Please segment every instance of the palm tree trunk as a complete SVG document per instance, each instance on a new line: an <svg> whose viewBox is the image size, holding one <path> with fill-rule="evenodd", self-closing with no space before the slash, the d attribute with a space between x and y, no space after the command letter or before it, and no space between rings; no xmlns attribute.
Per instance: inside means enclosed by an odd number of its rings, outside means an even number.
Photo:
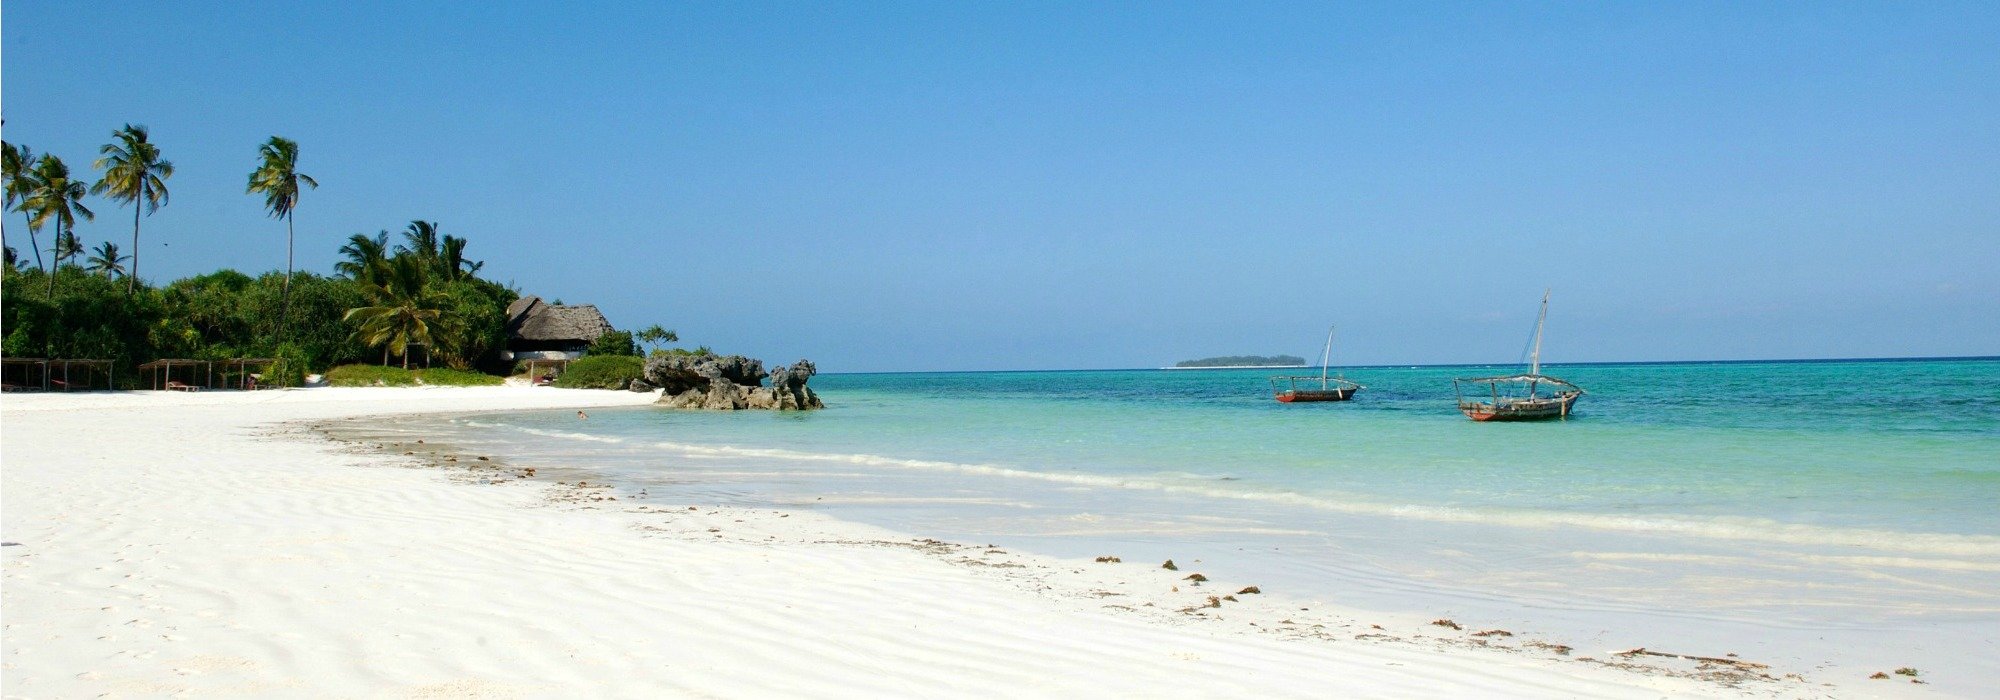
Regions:
<svg viewBox="0 0 2000 700"><path fill-rule="evenodd" d="M128 287L127 291L128 297L134 293L139 261L139 251L140 211L139 200L135 199L135 212L132 257L132 268L127 272L128 280Z"/></svg>
<svg viewBox="0 0 2000 700"><path fill-rule="evenodd" d="M292 214L288 211L286 216L287 226L287 270L281 292L281 329L288 317L289 305L289 288L293 272L293 233Z"/></svg>
<svg viewBox="0 0 2000 700"><path fill-rule="evenodd" d="M59 269L61 262L61 256L52 253L54 266L49 272L48 277L47 298L52 300L56 273ZM57 224L55 241L58 248L62 246L63 237L62 234L63 229L61 221L58 219Z"/></svg>
<svg viewBox="0 0 2000 700"><path fill-rule="evenodd" d="M24 219L30 224L29 231L31 239L31 246L35 255L37 268L47 272L42 260L41 253L35 234L35 230L32 226L32 214L24 211Z"/></svg>

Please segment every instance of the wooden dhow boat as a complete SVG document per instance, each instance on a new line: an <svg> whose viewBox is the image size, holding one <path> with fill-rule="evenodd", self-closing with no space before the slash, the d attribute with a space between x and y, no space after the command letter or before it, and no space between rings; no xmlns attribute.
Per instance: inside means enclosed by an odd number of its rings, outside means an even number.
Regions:
<svg viewBox="0 0 2000 700"><path fill-rule="evenodd" d="M1545 290L1535 332L1529 373L1493 377L1453 379L1460 412L1475 421L1528 421L1568 418L1576 401L1586 392L1580 387L1562 379L1539 374L1539 357L1550 292Z"/></svg>
<svg viewBox="0 0 2000 700"><path fill-rule="evenodd" d="M1366 387L1340 377L1330 377L1327 371L1334 331L1330 326L1329 334L1322 356L1321 373L1318 377L1306 376L1274 376L1270 378L1275 399L1282 403L1345 401L1351 399L1355 392Z"/></svg>

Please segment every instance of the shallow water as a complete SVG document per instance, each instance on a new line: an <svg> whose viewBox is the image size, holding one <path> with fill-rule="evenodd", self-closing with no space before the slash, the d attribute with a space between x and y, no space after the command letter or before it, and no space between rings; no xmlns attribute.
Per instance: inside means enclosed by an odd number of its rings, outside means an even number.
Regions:
<svg viewBox="0 0 2000 700"><path fill-rule="evenodd" d="M1347 403L1283 405L1271 400L1265 370L1113 371L826 375L812 381L831 407L813 413L709 413L647 409L505 414L405 425L528 463L580 468L670 501L814 508L927 536L1006 544L1064 556L1172 557L1300 596L1378 610L1439 610L1611 644L1652 644L1633 629L1668 630L1674 643L1763 647L1807 663L1860 663L1857 640L1993 677L1992 663L1971 660L1972 651L1991 652L2000 610L2000 360L1586 365L1543 368L1589 390L1570 420L1527 424L1475 424L1454 411L1451 378L1509 371L1491 367L1356 368L1345 374L1368 387Z"/></svg>

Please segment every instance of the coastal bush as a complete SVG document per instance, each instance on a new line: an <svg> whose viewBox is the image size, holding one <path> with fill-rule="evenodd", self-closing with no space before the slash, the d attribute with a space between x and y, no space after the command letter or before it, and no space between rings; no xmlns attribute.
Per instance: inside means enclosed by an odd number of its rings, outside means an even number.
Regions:
<svg viewBox="0 0 2000 700"><path fill-rule="evenodd" d="M480 386L499 385L505 382L502 378L477 372L440 368L406 370L399 367L388 367L372 365L351 364L336 367L326 373L328 385L339 387L397 386Z"/></svg>
<svg viewBox="0 0 2000 700"><path fill-rule="evenodd" d="M412 386L416 384L416 376L414 372L397 367L390 367L371 365L350 364L334 367L325 374L328 385L338 387L399 386Z"/></svg>
<svg viewBox="0 0 2000 700"><path fill-rule="evenodd" d="M709 356L715 353L706 345L694 349L676 348L656 348L650 351L649 357L674 357L679 356L694 357Z"/></svg>
<svg viewBox="0 0 2000 700"><path fill-rule="evenodd" d="M504 384L504 378L479 372L444 368L429 368L420 370L410 370L419 383L430 386L494 386Z"/></svg>
<svg viewBox="0 0 2000 700"><path fill-rule="evenodd" d="M638 356L638 351L633 334L629 331L610 330L603 333L589 346L586 354L590 356Z"/></svg>
<svg viewBox="0 0 2000 700"><path fill-rule="evenodd" d="M277 362L268 371L262 381L265 385L279 387L299 387L305 385L305 378L308 373L308 362L304 353L297 345L288 343L281 345L273 355Z"/></svg>
<svg viewBox="0 0 2000 700"><path fill-rule="evenodd" d="M562 374L558 377L552 385L565 388L626 389L632 380L642 377L644 360L636 356L618 355L590 355L570 363Z"/></svg>
<svg viewBox="0 0 2000 700"><path fill-rule="evenodd" d="M339 320L346 308L361 301L362 293L346 280L299 272L293 277L289 317L282 318L284 274L272 271L256 278L228 269L175 281L158 292L163 310L161 321L154 330L154 342L163 356L216 360L238 357L290 357L310 368L369 360L373 353L354 339L348 326Z"/></svg>
<svg viewBox="0 0 2000 700"><path fill-rule="evenodd" d="M160 357L153 343L153 330L162 318L158 295L143 286L128 295L123 281L92 274L73 264L56 269L53 295L49 290L48 275L37 269L7 270L5 282L0 285L0 327L5 327L4 353L11 357L33 357L113 360L120 385L131 386L137 375L130 369L139 363Z"/></svg>
<svg viewBox="0 0 2000 700"><path fill-rule="evenodd" d="M490 365L507 340L505 308L519 296L516 292L496 283L472 277L444 283L442 293L446 302L443 312L454 319L452 332L436 334L439 344L439 358L453 369L466 370Z"/></svg>

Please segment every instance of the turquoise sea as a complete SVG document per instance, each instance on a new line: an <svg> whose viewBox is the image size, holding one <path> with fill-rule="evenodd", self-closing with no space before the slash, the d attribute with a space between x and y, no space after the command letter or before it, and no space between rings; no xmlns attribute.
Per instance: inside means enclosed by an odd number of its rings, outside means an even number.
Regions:
<svg viewBox="0 0 2000 700"><path fill-rule="evenodd" d="M1368 609L1442 612L1623 644L1628 627L1678 630L1675 642L1758 646L1840 656L1804 640L1842 629L1884 630L1903 647L1969 643L1965 625L2000 626L2000 359L1548 365L1544 370L1588 389L1572 419L1544 423L1476 424L1455 412L1451 378L1514 371L1500 366L1348 368L1342 373L1367 387L1352 402L1285 405L1271 399L1266 370L1153 370L821 375L812 381L830 408L808 413L603 410L580 422L572 412L484 414L409 427L547 468L585 472L665 502L810 508L919 535L1006 545L1058 555L1193 560L1232 579Z"/></svg>

